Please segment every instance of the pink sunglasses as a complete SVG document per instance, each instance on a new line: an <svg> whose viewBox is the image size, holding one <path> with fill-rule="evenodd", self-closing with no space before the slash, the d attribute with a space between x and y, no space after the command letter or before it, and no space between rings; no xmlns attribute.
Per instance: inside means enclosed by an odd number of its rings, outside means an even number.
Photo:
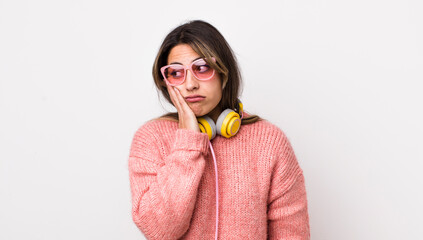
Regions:
<svg viewBox="0 0 423 240"><path fill-rule="evenodd" d="M161 72L164 79L170 86L174 86L182 84L185 80L186 76L186 70L190 70L193 75L199 80L204 81L210 80L215 74L215 70L208 64L204 58L202 58L192 62L187 68L183 65L177 64L166 65L161 68ZM213 56L211 59L215 62L217 61Z"/></svg>

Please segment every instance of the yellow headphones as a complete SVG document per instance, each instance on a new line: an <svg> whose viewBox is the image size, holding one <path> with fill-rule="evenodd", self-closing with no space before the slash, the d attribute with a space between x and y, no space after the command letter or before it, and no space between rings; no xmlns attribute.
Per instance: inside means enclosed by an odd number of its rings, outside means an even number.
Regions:
<svg viewBox="0 0 423 240"><path fill-rule="evenodd" d="M243 108L243 104L238 98L238 107L237 111L228 108L223 111L219 116L215 124L209 116L205 116L197 118L199 126L201 132L208 134L210 141L218 134L227 138L234 136L240 130Z"/></svg>

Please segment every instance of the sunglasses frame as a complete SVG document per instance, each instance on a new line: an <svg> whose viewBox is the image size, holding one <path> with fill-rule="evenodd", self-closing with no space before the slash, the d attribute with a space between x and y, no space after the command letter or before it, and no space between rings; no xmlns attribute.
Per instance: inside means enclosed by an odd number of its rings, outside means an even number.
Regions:
<svg viewBox="0 0 423 240"><path fill-rule="evenodd" d="M208 78L206 79L202 79L198 78L192 69L192 66L197 62L201 60L205 61L207 64L207 60L205 58L201 58L194 61L187 67L185 65L177 64L172 64L164 66L160 68L162 75L167 84L171 86L177 86L182 84L185 82L187 74L187 70L190 70L193 76L197 79L201 81L207 81L211 79L215 74L215 69L210 66L211 67L213 71L212 75ZM172 66L176 66L181 67L184 69L184 77L181 83L177 84L171 84L167 79L165 75L165 69ZM216 59L213 57L210 58L215 62L216 62Z"/></svg>

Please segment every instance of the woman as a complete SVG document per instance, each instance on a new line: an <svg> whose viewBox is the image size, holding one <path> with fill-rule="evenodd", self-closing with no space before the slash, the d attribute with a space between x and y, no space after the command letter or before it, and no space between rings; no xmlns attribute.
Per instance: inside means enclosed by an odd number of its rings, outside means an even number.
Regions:
<svg viewBox="0 0 423 240"><path fill-rule="evenodd" d="M177 113L170 113L145 123L135 133L130 150L129 163L129 170L132 199L132 217L137 226L148 239L310 239L309 222L304 177L289 141L282 130L268 121L245 112L238 98L241 84L241 78L235 56L226 41L217 29L203 21L192 21L176 28L170 32L164 40L156 58L153 68L153 77L157 87L166 99L177 109Z"/></svg>

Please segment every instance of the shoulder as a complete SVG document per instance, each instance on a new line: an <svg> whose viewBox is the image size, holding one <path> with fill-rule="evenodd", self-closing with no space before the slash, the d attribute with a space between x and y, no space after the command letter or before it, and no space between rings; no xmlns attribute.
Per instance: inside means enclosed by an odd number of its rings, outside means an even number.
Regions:
<svg viewBox="0 0 423 240"><path fill-rule="evenodd" d="M254 139L259 144L261 148L265 149L265 152L271 155L272 159L271 164L272 168L276 169L278 178L283 179L282 182L290 183L287 185L291 185L298 175L302 173L302 170L300 166L293 148L290 141L288 137L285 133L280 127L273 123L267 120L263 120L253 124L252 129L255 129L251 132L258 132L257 136L260 136L260 139Z"/></svg>
<svg viewBox="0 0 423 240"><path fill-rule="evenodd" d="M275 124L268 120L264 119L254 123L245 125L242 126L240 132L242 137L240 139L242 142L247 143L256 148L261 149L268 154L278 157L285 155L293 151L291 143L287 135L284 130Z"/></svg>
<svg viewBox="0 0 423 240"><path fill-rule="evenodd" d="M287 138L286 134L285 133L280 127L266 119L262 119L262 120L249 124L243 125L242 127L245 134L249 135L252 137L256 137L260 138L271 139L274 141L280 141Z"/></svg>
<svg viewBox="0 0 423 240"><path fill-rule="evenodd" d="M159 141L163 139L171 138L175 133L177 129L178 125L177 123L169 120L161 119L153 119L145 122L140 126L138 128L135 132L133 137L134 141L143 142L147 144L155 141Z"/></svg>
<svg viewBox="0 0 423 240"><path fill-rule="evenodd" d="M175 136L176 129L178 124L174 122L167 120L157 119L153 119L147 121L142 124L138 128L133 135L131 146L131 156L137 156L142 155L145 149L155 149L157 150L163 148L163 145Z"/></svg>
<svg viewBox="0 0 423 240"><path fill-rule="evenodd" d="M160 133L168 131L176 130L178 124L177 123L170 120L164 119L152 119L145 122L136 130L136 134L140 134L142 135L149 134L153 134Z"/></svg>

